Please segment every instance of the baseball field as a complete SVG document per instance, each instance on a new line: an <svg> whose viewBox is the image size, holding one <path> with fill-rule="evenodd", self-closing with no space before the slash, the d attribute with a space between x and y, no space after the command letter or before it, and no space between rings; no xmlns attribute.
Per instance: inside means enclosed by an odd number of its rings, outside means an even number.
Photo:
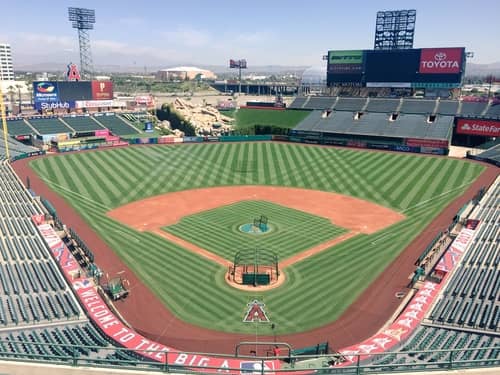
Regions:
<svg viewBox="0 0 500 375"><path fill-rule="evenodd" d="M252 333L257 328L242 322L247 303L255 298L263 301L271 321L276 324L276 334L301 332L324 325L338 318L349 306L431 221L447 204L466 190L485 168L467 161L412 155L274 143L245 143L166 146L143 146L54 156L33 160L30 165L50 188L65 199L177 318L194 325L227 332ZM350 237L332 246L290 263L284 268L285 280L281 287L258 293L236 290L225 282L227 268L222 261L215 261L181 245L185 241L230 263L238 250L261 246L272 251L284 262L320 244L333 240L350 232ZM192 189L191 196L201 205L190 213L190 199L174 201L188 212L176 222L159 222L153 231L146 224L141 228L114 217L109 213L136 202L130 215L140 217L141 200L158 196L167 203L149 209L146 216L150 220L164 216L175 194ZM381 229L366 231L342 223L342 217L349 214L349 207L362 217L375 206L394 212L399 219ZM301 205L296 194L288 199L296 206L285 205L281 188L292 188L336 194L337 199L355 199L352 205L308 201L308 194L304 195ZM250 186L255 192L256 199L236 199L226 204L210 204L214 198L209 188L225 187L229 195L233 186ZM263 213L268 217L271 230L262 236L252 236L237 229ZM259 193L270 187L275 188L276 197ZM362 212L354 203L366 201L367 212ZM170 234L183 241L170 241L160 233ZM121 268L104 270L113 277ZM316 205L325 211L313 211ZM99 249L92 249L100 256Z"/></svg>

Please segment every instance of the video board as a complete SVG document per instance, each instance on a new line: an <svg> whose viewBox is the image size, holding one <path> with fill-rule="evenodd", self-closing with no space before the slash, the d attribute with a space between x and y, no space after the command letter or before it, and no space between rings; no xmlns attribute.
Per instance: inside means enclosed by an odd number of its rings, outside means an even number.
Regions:
<svg viewBox="0 0 500 375"><path fill-rule="evenodd" d="M398 49L392 50L366 50L328 51L327 82L328 86L396 87L447 87L451 88L460 86L465 68L465 48L461 47L448 48Z"/></svg>
<svg viewBox="0 0 500 375"><path fill-rule="evenodd" d="M113 85L111 81L35 81L33 84L33 94L35 109L70 108L75 108L75 102L84 101L88 103L98 101L111 101L113 98Z"/></svg>

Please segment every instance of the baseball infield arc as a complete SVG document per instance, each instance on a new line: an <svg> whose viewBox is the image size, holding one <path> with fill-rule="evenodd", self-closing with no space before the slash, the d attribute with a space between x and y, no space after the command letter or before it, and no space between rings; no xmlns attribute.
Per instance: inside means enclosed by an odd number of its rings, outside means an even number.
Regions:
<svg viewBox="0 0 500 375"><path fill-rule="evenodd" d="M161 227L174 224L183 217L245 200L263 200L289 207L329 219L333 224L348 229L348 233L317 245L291 257L280 263L280 270L327 249L350 238L359 233L369 234L385 228L403 219L404 215L382 206L368 201L349 196L333 193L307 189L265 186L228 186L187 190L155 196L133 202L109 211L108 216L139 231L150 231L195 253L228 268L233 264L231 262L197 245L169 233L164 232ZM230 285L239 289L250 291L274 289L284 283L284 272L278 282L257 288L250 286L241 286L224 278Z"/></svg>

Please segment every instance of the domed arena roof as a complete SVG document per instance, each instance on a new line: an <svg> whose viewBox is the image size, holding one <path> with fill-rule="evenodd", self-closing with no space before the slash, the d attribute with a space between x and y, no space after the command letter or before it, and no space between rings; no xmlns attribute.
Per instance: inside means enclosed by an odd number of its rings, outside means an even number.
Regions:
<svg viewBox="0 0 500 375"><path fill-rule="evenodd" d="M302 77L302 83L305 84L322 84L326 83L326 66L322 65L317 65L319 66L312 66L308 68L303 72Z"/></svg>

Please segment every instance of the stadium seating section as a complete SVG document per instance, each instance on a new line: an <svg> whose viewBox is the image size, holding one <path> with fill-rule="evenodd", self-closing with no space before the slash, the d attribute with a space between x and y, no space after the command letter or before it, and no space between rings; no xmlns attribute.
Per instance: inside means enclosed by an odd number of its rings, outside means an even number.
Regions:
<svg viewBox="0 0 500 375"><path fill-rule="evenodd" d="M457 114L459 105L459 101L444 100L440 100L438 108L437 113L444 115L453 115Z"/></svg>
<svg viewBox="0 0 500 375"><path fill-rule="evenodd" d="M79 132L86 132L98 130L102 130L105 128L94 120L92 116L73 116L69 117L62 117L62 121L71 127L74 131Z"/></svg>
<svg viewBox="0 0 500 375"><path fill-rule="evenodd" d="M391 113L396 112L400 104L400 100L396 99L383 99L371 98L368 103L366 110L368 112L376 112Z"/></svg>
<svg viewBox="0 0 500 375"><path fill-rule="evenodd" d="M476 156L482 160L484 160L492 162L498 166L500 166L500 144L497 144L477 155Z"/></svg>
<svg viewBox="0 0 500 375"><path fill-rule="evenodd" d="M73 133L73 130L67 126L61 121L57 118L32 118L27 120L33 128L37 130L39 134L46 135L64 133Z"/></svg>
<svg viewBox="0 0 500 375"><path fill-rule="evenodd" d="M476 350L460 350L453 354L453 361L477 361L481 364L500 365L500 339L498 335L500 314L500 254L499 250L500 234L500 177L496 181L483 197L470 216L481 221L473 242L442 292L440 297L422 324L397 352L375 357L371 363L379 365L389 365L396 370L398 365L414 365L433 363L449 361L450 353L438 351L448 349L480 348ZM426 353L412 353L415 351L430 351Z"/></svg>
<svg viewBox="0 0 500 375"><path fill-rule="evenodd" d="M11 136L22 135L34 134L35 130L28 125L24 120L20 119L15 119L17 120L8 120L7 122L8 132Z"/></svg>
<svg viewBox="0 0 500 375"><path fill-rule="evenodd" d="M364 98L347 98L339 97L335 105L334 109L338 111L362 111L368 99Z"/></svg>
<svg viewBox="0 0 500 375"><path fill-rule="evenodd" d="M438 103L434 100L420 100L403 100L402 105L399 112L410 114L431 114L435 112L435 108Z"/></svg>
<svg viewBox="0 0 500 375"><path fill-rule="evenodd" d="M487 116L485 117L500 118L500 102L496 102L494 103L493 103L489 106L485 115Z"/></svg>
<svg viewBox="0 0 500 375"><path fill-rule="evenodd" d="M489 103L483 102L462 102L461 105L460 111L460 115L465 116L481 116L486 109L488 104Z"/></svg>
<svg viewBox="0 0 500 375"><path fill-rule="evenodd" d="M294 130L301 131L309 131L340 134L353 134L369 136L383 136L395 138L417 138L440 139L449 139L452 130L453 122L453 117L449 116L436 116L435 122L429 123L426 115L400 114L394 121L390 121L390 116L385 113L364 113L359 117L355 116L352 112L342 111L335 111L325 118L323 111L312 111L305 119L294 128Z"/></svg>
<svg viewBox="0 0 500 375"><path fill-rule="evenodd" d="M40 150L34 147L28 146L9 137L7 140L10 156L12 157L31 152L39 151ZM5 144L4 137L3 139L3 132L0 136L0 161L5 154L6 156Z"/></svg>
<svg viewBox="0 0 500 375"><path fill-rule="evenodd" d="M427 369L449 368L450 355L455 367L459 367L461 362L466 366L470 366L470 361L476 361L476 365L486 365L491 366L500 364L499 356L500 354L499 338L492 335L481 333L473 333L462 331L425 326L420 326L399 352L376 357L370 364L388 366L394 371L400 370L401 371L422 370L425 363ZM454 352L440 351L444 349L457 349ZM474 350L465 350L468 348L478 348Z"/></svg>
<svg viewBox="0 0 500 375"><path fill-rule="evenodd" d="M319 110L334 109L337 111L346 111L357 112L361 111L370 112L379 112L388 113L397 112L409 114L437 114L449 116L453 116L458 115L471 117L476 116L495 118L500 117L500 105L497 100L490 103L486 102L471 102L434 99L436 100L405 98L398 99L384 98L365 98L343 97L312 96L308 97L296 97L289 107L291 109L302 109Z"/></svg>
<svg viewBox="0 0 500 375"><path fill-rule="evenodd" d="M434 323L438 324L484 330L494 332L498 331L500 316L500 256L499 248L500 242L500 194L498 190L493 194L489 194L483 198L482 204L473 218L479 219L481 223L471 248L465 255L463 260L454 274L440 300L435 306L428 318Z"/></svg>
<svg viewBox="0 0 500 375"><path fill-rule="evenodd" d="M140 132L136 128L130 125L119 116L114 114L110 115L96 116L95 120L99 122L103 126L109 129L113 134L121 136L126 135L134 134Z"/></svg>

